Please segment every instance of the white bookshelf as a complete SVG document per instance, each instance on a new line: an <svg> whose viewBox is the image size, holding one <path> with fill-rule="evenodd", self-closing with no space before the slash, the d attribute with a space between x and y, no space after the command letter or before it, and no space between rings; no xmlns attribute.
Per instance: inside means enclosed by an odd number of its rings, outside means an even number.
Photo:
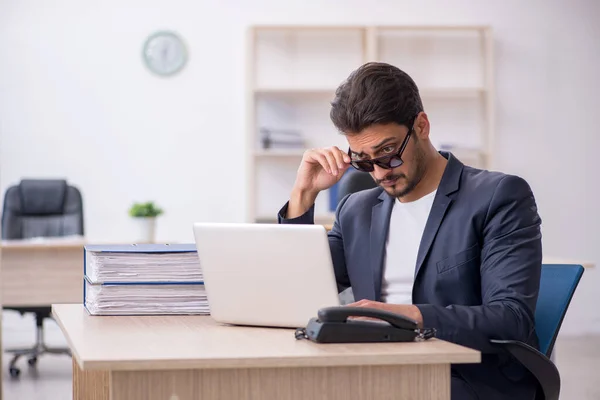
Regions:
<svg viewBox="0 0 600 400"><path fill-rule="evenodd" d="M347 148L347 141L334 127L329 118L330 104L336 88L354 70L367 61L382 61L395 65L413 77L419 87L425 110L431 122L431 140L437 148L450 150L466 164L491 169L493 150L494 107L492 38L490 28L481 26L256 26L250 28L248 36L248 91L247 95L248 201L247 219L251 222L274 222L279 209L288 199L302 155L306 149L336 145L343 149ZM263 128L301 133L304 143L294 148L264 148L260 133ZM329 208L329 192L320 193L315 209L316 222L329 223L333 220L333 213Z"/></svg>

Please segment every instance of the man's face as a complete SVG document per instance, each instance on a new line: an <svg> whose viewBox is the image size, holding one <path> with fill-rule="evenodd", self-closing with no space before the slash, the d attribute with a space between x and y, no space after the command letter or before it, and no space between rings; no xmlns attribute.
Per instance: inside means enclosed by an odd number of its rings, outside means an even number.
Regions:
<svg viewBox="0 0 600 400"><path fill-rule="evenodd" d="M375 165L373 170L370 174L378 185L379 185L391 196L399 198L409 194L418 184L424 175L426 167L425 153L414 130L411 135L401 156L403 163L399 167L388 169ZM409 128L395 123L373 125L366 128L358 134L347 135L347 140L350 145L352 160L368 160L389 155L396 155L400 149L403 142L409 132Z"/></svg>

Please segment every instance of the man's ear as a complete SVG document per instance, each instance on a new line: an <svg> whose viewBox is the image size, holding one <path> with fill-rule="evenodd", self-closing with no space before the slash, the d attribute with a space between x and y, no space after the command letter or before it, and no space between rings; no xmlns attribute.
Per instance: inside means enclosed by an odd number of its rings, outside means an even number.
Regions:
<svg viewBox="0 0 600 400"><path fill-rule="evenodd" d="M417 117L415 121L415 130L416 134L419 139L425 139L429 137L430 126L427 114L424 112L420 112Z"/></svg>

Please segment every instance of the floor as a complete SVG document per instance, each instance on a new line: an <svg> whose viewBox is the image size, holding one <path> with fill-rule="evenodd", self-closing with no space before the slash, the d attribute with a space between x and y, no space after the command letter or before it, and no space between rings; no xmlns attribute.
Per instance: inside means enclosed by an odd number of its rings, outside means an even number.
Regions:
<svg viewBox="0 0 600 400"><path fill-rule="evenodd" d="M12 379L8 373L9 354L4 354L2 358L3 363L2 372L4 395L3 400L72 400L71 385L71 359L65 356L48 356L40 358L36 369L28 368L26 360L19 360L21 375L18 379ZM562 386L561 399L594 400L600 399L600 336L580 337L561 338L557 341L556 354L558 367L561 373ZM33 318L24 317L9 311L4 311L2 325L3 329L2 338L4 348L27 346L34 342L35 336ZM56 346L65 346L65 341L54 321L46 321L46 344Z"/></svg>
<svg viewBox="0 0 600 400"><path fill-rule="evenodd" d="M19 378L14 379L9 375L8 366L11 356L5 352L2 356L3 400L72 400L72 361L70 357L49 355L39 358L37 368L30 368L24 358L19 359L17 367L21 370ZM2 343L4 349L10 348L29 347L35 342L35 322L33 318L10 311L4 310L2 314ZM45 337L47 346L65 346L66 342L61 332L55 322L51 320L45 320Z"/></svg>

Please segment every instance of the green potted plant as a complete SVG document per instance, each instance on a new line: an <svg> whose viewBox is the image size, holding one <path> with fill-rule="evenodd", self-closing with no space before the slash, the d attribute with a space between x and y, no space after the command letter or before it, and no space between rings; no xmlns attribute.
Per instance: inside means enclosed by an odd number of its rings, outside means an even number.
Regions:
<svg viewBox="0 0 600 400"><path fill-rule="evenodd" d="M150 202L138 203L134 203L129 210L129 215L136 221L137 227L137 237L136 242L145 243L154 243L155 239L156 223L156 218L163 214L163 210L154 204L154 202L148 201Z"/></svg>

